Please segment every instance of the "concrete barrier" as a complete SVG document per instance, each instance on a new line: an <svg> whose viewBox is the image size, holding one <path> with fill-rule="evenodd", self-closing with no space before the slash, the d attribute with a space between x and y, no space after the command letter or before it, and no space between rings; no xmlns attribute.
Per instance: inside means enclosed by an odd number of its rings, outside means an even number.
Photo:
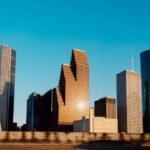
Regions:
<svg viewBox="0 0 150 150"><path fill-rule="evenodd" d="M89 133L84 133L66 132L0 132L0 144L7 143L38 143L59 144L78 144L91 142L106 141L115 141L132 142L144 142L149 141L150 143L150 134L107 134Z"/></svg>

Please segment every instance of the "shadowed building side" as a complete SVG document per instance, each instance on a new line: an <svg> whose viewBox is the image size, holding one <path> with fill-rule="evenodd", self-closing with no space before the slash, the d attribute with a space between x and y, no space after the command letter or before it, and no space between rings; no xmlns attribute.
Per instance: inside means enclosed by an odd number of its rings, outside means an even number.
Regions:
<svg viewBox="0 0 150 150"><path fill-rule="evenodd" d="M75 120L79 120L83 116L88 116L89 118L89 67L86 55L87 54L83 51L75 50L75 48L72 52L72 57L70 65L63 64L62 67L61 72L59 85L58 87L54 89L53 98L53 125L54 123L53 127L56 126L55 130L59 130L72 131L73 129L73 123Z"/></svg>
<svg viewBox="0 0 150 150"><path fill-rule="evenodd" d="M42 96L38 95L40 94L33 93L30 95L28 100L27 101L27 119L26 124L28 132L29 131L51 131L51 123L52 121L51 110L52 90L51 90L47 92Z"/></svg>
<svg viewBox="0 0 150 150"><path fill-rule="evenodd" d="M98 117L112 118L116 119L117 118L116 115L116 100L112 98L108 97L104 97L106 98L103 98L97 101L95 101L95 110L94 108L95 112L95 116Z"/></svg>
<svg viewBox="0 0 150 150"><path fill-rule="evenodd" d="M41 98L38 104L38 109L39 107L38 112L39 116L38 123L38 131L51 131L52 117L52 102L53 90L50 90L47 92L42 96L41 97Z"/></svg>
<svg viewBox="0 0 150 150"><path fill-rule="evenodd" d="M142 98L143 114L143 122L144 132L149 133L150 133L150 50L148 50L141 53L141 66L142 82Z"/></svg>

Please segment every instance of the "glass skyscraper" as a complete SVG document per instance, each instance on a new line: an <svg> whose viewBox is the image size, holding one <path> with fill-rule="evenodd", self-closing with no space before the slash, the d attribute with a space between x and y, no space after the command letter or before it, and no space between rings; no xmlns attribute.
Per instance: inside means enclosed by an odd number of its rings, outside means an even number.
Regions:
<svg viewBox="0 0 150 150"><path fill-rule="evenodd" d="M89 117L89 100L90 102L89 93L89 65L87 57L86 52L75 49L73 49L72 54L71 61L70 65L66 64L64 64L63 63L60 77L59 86L54 89L53 94L53 108L52 112L53 116L53 124L54 130L61 131L72 131L73 129L73 123L74 121L82 119L83 116L88 117Z"/></svg>
<svg viewBox="0 0 150 150"><path fill-rule="evenodd" d="M14 94L15 76L16 58L16 53L11 47L5 46L0 46L0 122L2 130L5 131L12 130L13 119L14 105Z"/></svg>
<svg viewBox="0 0 150 150"><path fill-rule="evenodd" d="M150 50L147 50L141 53L141 66L142 82L142 95L143 111L143 120L144 132L150 132Z"/></svg>

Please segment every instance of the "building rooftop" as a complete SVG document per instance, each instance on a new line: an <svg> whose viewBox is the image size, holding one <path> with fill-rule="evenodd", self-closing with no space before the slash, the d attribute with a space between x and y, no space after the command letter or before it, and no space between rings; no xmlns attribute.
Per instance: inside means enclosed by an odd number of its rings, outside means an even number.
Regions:
<svg viewBox="0 0 150 150"><path fill-rule="evenodd" d="M142 52L141 53L141 54L150 53L150 50L146 50Z"/></svg>
<svg viewBox="0 0 150 150"><path fill-rule="evenodd" d="M124 70L121 72L117 74L117 76L123 73L127 72L128 73L133 73L141 75L140 74L140 73L133 70L125 69L127 70Z"/></svg>
<svg viewBox="0 0 150 150"><path fill-rule="evenodd" d="M85 51L74 48L73 51L79 51L77 52L87 53Z"/></svg>
<svg viewBox="0 0 150 150"><path fill-rule="evenodd" d="M71 66L68 64L62 63L64 64L61 65L66 66Z"/></svg>
<svg viewBox="0 0 150 150"><path fill-rule="evenodd" d="M10 46L6 45L0 45L0 47L5 47L12 48Z"/></svg>
<svg viewBox="0 0 150 150"><path fill-rule="evenodd" d="M32 96L36 96L38 94L36 92L32 92L29 96L29 97Z"/></svg>
<svg viewBox="0 0 150 150"><path fill-rule="evenodd" d="M115 99L115 98L108 96L106 96L101 98L99 99Z"/></svg>

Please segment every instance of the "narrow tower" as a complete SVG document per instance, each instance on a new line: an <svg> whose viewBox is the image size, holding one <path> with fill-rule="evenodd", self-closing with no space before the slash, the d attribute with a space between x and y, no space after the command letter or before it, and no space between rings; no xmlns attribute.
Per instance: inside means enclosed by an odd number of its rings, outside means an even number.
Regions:
<svg viewBox="0 0 150 150"><path fill-rule="evenodd" d="M14 92L15 80L15 76L16 58L16 53L11 47L5 46L0 46L0 121L2 130L5 131L12 130L13 117L14 109Z"/></svg>
<svg viewBox="0 0 150 150"><path fill-rule="evenodd" d="M133 71L125 70L117 75L117 94L118 120L118 124L119 132L134 133L141 133L143 132L142 117L142 108L141 83L141 76L140 74Z"/></svg>
<svg viewBox="0 0 150 150"><path fill-rule="evenodd" d="M144 132L149 133L150 133L150 50L148 50L141 53L141 65L142 81L142 96L143 112L143 120Z"/></svg>

